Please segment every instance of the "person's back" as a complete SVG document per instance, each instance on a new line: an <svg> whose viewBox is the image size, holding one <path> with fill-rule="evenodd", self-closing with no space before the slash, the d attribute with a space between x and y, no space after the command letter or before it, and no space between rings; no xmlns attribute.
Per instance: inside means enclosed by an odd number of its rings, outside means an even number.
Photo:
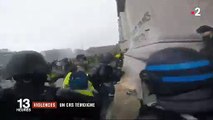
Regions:
<svg viewBox="0 0 213 120"><path fill-rule="evenodd" d="M90 79L92 79L95 86L95 88L99 90L103 83L109 83L115 81L115 77L113 71L114 71L112 66L109 64L114 61L113 60L114 56L110 53L107 53L103 54L103 55L100 61L101 61L97 67L95 67L91 75L92 78Z"/></svg>
<svg viewBox="0 0 213 120"><path fill-rule="evenodd" d="M93 119L99 119L99 111L100 113L99 106L99 101L97 93L91 81L90 82L90 78L86 72L85 64L87 64L86 59L87 58L83 55L77 55L76 58L75 65L75 69L69 72L66 76L63 83L63 88L65 88L58 92L58 96L59 96L65 100L65 102L70 101L68 102L77 103L95 103L95 107L93 108L79 108L75 110L76 112L74 113L78 116L86 116L93 117Z"/></svg>
<svg viewBox="0 0 213 120"><path fill-rule="evenodd" d="M101 105L102 109L101 116L102 119L106 119L106 116L108 109L114 98L115 89L114 84L117 78L115 76L113 68L110 64L113 60L114 56L110 53L107 53L102 56L101 62L94 70L91 76L91 79L94 86L96 90L98 90L102 103Z"/></svg>

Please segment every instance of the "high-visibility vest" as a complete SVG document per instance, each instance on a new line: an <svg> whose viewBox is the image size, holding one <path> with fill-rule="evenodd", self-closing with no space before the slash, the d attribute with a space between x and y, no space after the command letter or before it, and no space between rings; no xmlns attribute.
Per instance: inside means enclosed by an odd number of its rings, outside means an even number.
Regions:
<svg viewBox="0 0 213 120"><path fill-rule="evenodd" d="M76 92L80 93L80 94L93 97L94 96L93 91L94 93L95 89L90 81L88 81L88 88L83 90L73 90ZM66 76L63 82L63 88L70 88L70 78L72 74L72 72L69 72Z"/></svg>
<svg viewBox="0 0 213 120"><path fill-rule="evenodd" d="M119 53L115 55L115 58L120 59L121 58L121 54Z"/></svg>

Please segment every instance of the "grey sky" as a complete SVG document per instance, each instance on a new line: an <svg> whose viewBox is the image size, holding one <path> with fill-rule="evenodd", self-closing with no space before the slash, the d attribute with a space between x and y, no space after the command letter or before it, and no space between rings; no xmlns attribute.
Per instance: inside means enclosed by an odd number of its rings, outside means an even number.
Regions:
<svg viewBox="0 0 213 120"><path fill-rule="evenodd" d="M0 48L6 48L17 51L22 50L35 50L39 51L48 49L69 48L74 49L83 47L85 49L92 46L98 46L114 44L118 43L118 33L117 16L115 0L0 0Z"/></svg>

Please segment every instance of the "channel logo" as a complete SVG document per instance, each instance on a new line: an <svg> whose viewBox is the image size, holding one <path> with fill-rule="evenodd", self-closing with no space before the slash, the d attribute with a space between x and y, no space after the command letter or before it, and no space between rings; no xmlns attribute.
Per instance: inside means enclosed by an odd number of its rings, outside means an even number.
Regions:
<svg viewBox="0 0 213 120"><path fill-rule="evenodd" d="M16 108L16 111L19 112L31 112L30 104L30 100L26 98L24 99L20 98L22 99L17 100L17 102L19 106L19 108Z"/></svg>
<svg viewBox="0 0 213 120"><path fill-rule="evenodd" d="M33 111L30 109L57 109L57 102L54 101L50 102L44 102L32 101L31 103L30 99L26 98L22 99L24 98L19 99L17 100L18 108L16 108L16 112L29 112Z"/></svg>

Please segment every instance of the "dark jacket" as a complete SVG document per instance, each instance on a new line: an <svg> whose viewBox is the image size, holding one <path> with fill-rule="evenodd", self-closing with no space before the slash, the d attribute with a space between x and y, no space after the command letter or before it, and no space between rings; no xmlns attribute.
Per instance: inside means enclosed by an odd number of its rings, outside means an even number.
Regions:
<svg viewBox="0 0 213 120"><path fill-rule="evenodd" d="M182 120L187 119L180 116L184 114L189 115L190 115L198 119L199 120L212 120L213 118L213 104L212 106L213 98L213 92L212 88L202 88L204 89L193 90L195 91L188 92L173 96L158 96L157 94L157 101L156 105L150 107L142 105L141 110L140 108L139 118L141 118L143 120L150 118L157 120Z"/></svg>

